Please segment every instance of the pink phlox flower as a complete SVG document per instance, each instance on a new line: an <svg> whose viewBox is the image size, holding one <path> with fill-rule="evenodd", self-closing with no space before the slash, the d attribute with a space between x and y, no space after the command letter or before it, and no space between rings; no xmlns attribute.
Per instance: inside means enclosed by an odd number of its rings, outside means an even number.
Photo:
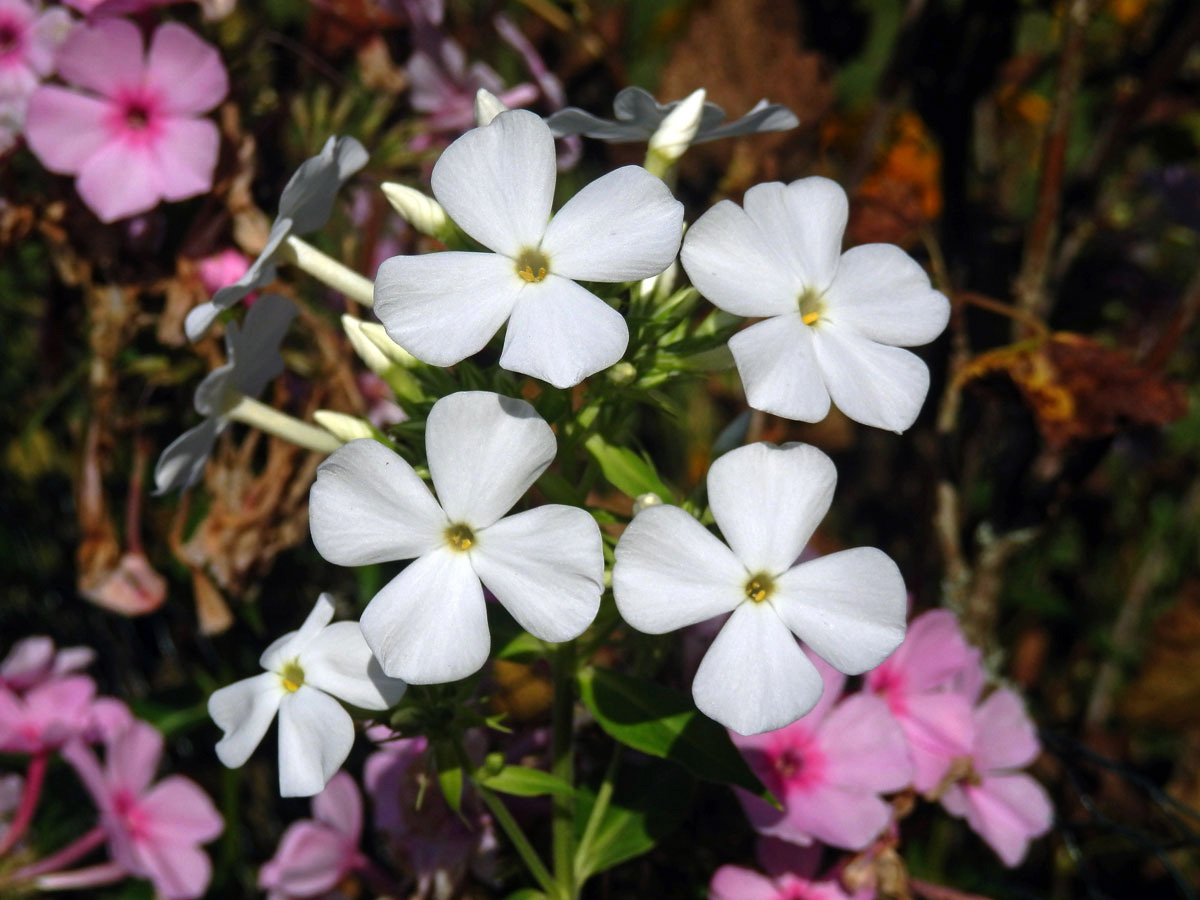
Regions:
<svg viewBox="0 0 1200 900"><path fill-rule="evenodd" d="M233 248L228 248L198 260L196 264L196 272L206 292L211 295L222 289L238 282L249 270L251 261L246 255Z"/></svg>
<svg viewBox="0 0 1200 900"><path fill-rule="evenodd" d="M92 18L110 17L143 12L157 6L171 5L189 0L62 0L68 5ZM209 21L221 19L230 13L236 4L236 0L197 0L202 9L204 18Z"/></svg>
<svg viewBox="0 0 1200 900"><path fill-rule="evenodd" d="M75 175L78 194L103 222L111 222L150 210L161 200L179 201L210 191L221 141L215 123L199 117L214 108L228 93L227 73L216 50L184 26L170 22L156 28L146 52L139 29L124 19L103 19L74 31L60 49L58 68L60 76L79 90L43 85L31 97L25 132L31 148L45 167L59 174Z"/></svg>
<svg viewBox="0 0 1200 900"><path fill-rule="evenodd" d="M364 785L375 804L374 824L385 836L387 845L398 864L413 871L417 881L417 896L427 896L433 885L452 886L460 883L481 840L482 828L472 829L447 806L435 781L427 756L428 741L422 736L407 739L383 740L364 764ZM385 728L374 728L367 733L377 741L391 733Z"/></svg>
<svg viewBox="0 0 1200 900"><path fill-rule="evenodd" d="M90 665L96 653L89 647L69 647L58 650L51 638L44 636L31 636L17 641L0 663L0 687L6 687L15 692L22 693L42 683L74 673Z"/></svg>
<svg viewBox="0 0 1200 900"><path fill-rule="evenodd" d="M813 653L805 650L822 677L824 688L818 704L806 715L784 728L751 736L729 734L761 781L783 805L782 811L739 789L738 796L754 828L760 833L803 845L815 841L856 851L865 847L891 821L891 807L878 795L908 787L913 774L904 735L881 698L861 693L839 700L846 678Z"/></svg>
<svg viewBox="0 0 1200 900"><path fill-rule="evenodd" d="M26 0L0 0L0 100L23 100L29 96L41 80L53 74L57 49L67 36L72 26L70 15L62 8L52 8L43 12L39 3L31 3Z"/></svg>
<svg viewBox="0 0 1200 900"><path fill-rule="evenodd" d="M263 866L259 874L259 888L268 891L268 900L323 897L332 891L364 861L359 849L362 827L363 806L360 792L353 778L345 772L338 772L330 781L326 788L312 799L313 819L295 822L285 831L274 857Z"/></svg>
<svg viewBox="0 0 1200 900"><path fill-rule="evenodd" d="M0 686L0 752L10 753L33 754L56 749L84 732L90 721L91 704L95 693L95 685L91 678L81 675L45 681L20 694Z"/></svg>
<svg viewBox="0 0 1200 900"><path fill-rule="evenodd" d="M791 873L784 873L773 878L752 870L727 864L716 871L712 879L709 890L709 900L850 900L850 896L835 882L827 880L816 881Z"/></svg>
<svg viewBox="0 0 1200 900"><path fill-rule="evenodd" d="M1000 689L990 694L973 712L975 736L964 776L947 788L941 798L942 805L953 815L966 818L968 825L990 845L1007 866L1016 866L1024 858L1030 840L1047 832L1053 822L1053 806L1044 788L1029 775L1016 771L1030 764L1041 751L1032 720L1028 717L1021 698L1012 690Z"/></svg>
<svg viewBox="0 0 1200 900"><path fill-rule="evenodd" d="M203 895L211 879L211 862L199 846L216 838L223 831L223 821L209 797L191 780L181 776L170 776L152 785L163 750L163 736L149 724L137 720L107 743L103 767L91 750L78 741L64 747L63 756L71 763L96 804L108 839L112 860L131 875L150 880L157 892L169 900L189 900Z"/></svg>
<svg viewBox="0 0 1200 900"><path fill-rule="evenodd" d="M913 620L900 647L878 667L865 676L866 690L883 698L904 732L914 766L913 786L920 792L930 792L940 783L954 759L970 752L974 730L970 699L955 690L957 679L971 669L982 671L979 651L966 643L953 612L946 610L931 610Z"/></svg>
<svg viewBox="0 0 1200 900"><path fill-rule="evenodd" d="M109 744L122 732L133 725L135 720L128 706L122 701L114 697L103 696L95 699L91 705L88 724L82 735L83 739L89 743L102 743Z"/></svg>

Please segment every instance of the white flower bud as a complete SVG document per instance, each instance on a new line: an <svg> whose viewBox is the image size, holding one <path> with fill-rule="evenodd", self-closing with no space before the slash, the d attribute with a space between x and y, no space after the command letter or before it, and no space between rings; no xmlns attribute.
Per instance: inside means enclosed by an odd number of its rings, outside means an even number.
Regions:
<svg viewBox="0 0 1200 900"><path fill-rule="evenodd" d="M420 364L419 360L390 338L384 326L377 323L363 322L361 328L362 333L392 362L404 368L412 368Z"/></svg>
<svg viewBox="0 0 1200 900"><path fill-rule="evenodd" d="M645 493L636 498L633 505L633 515L635 516L647 508L658 505L662 505L663 501L656 493Z"/></svg>
<svg viewBox="0 0 1200 900"><path fill-rule="evenodd" d="M646 168L660 177L684 154L694 139L700 126L706 93L702 87L677 104L663 120L650 138L646 158Z"/></svg>
<svg viewBox="0 0 1200 900"><path fill-rule="evenodd" d="M318 410L312 415L315 422L343 443L362 438L375 438L375 432L370 423L357 417L329 410Z"/></svg>
<svg viewBox="0 0 1200 900"><path fill-rule="evenodd" d="M474 116L477 126L486 126L500 113L509 109L497 96L481 87L476 94L474 104Z"/></svg>
<svg viewBox="0 0 1200 900"><path fill-rule="evenodd" d="M363 328L365 324L362 320L344 314L341 318L343 328L355 351L366 366L377 375L383 375L393 364L392 360L364 333Z"/></svg>
<svg viewBox="0 0 1200 900"><path fill-rule="evenodd" d="M436 200L413 188L395 183L384 183L381 188L385 196L397 213L414 228L424 234L441 239L451 225L444 209Z"/></svg>

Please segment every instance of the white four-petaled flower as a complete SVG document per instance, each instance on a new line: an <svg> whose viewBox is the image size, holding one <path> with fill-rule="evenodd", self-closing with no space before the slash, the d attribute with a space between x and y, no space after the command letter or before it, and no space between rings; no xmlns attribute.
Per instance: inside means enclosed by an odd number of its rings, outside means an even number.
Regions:
<svg viewBox="0 0 1200 900"><path fill-rule="evenodd" d="M638 166L621 167L583 188L550 218L556 177L554 141L548 126L532 112L515 110L501 113L488 125L468 132L444 150L432 173L433 193L457 226L492 253L452 251L390 258L380 267L375 288L375 311L393 339L420 360L438 366L452 365L482 349L506 320L508 324L500 364L503 368L537 377L559 387L569 387L621 359L628 342L627 324L618 312L576 281L623 282L645 279L663 271L675 258L681 237L683 208L663 182Z"/></svg>
<svg viewBox="0 0 1200 900"><path fill-rule="evenodd" d="M407 688L402 680L385 676L363 638L356 622L330 623L335 609L329 594L323 594L299 630L280 637L263 652L259 662L267 671L215 691L208 700L208 713L225 734L215 747L218 757L227 767L241 767L258 745L278 712L279 779L281 796L313 796L321 791L347 758L354 740L354 726L350 715L334 698L368 710L384 710L398 702Z"/></svg>
<svg viewBox="0 0 1200 900"><path fill-rule="evenodd" d="M744 209L727 200L714 205L688 230L680 260L696 288L715 305L737 315L765 318L734 336L729 343L751 407L792 419L817 422L828 414L831 399L847 416L862 423L902 433L915 421L929 388L929 370L918 357L900 347L926 344L943 332L949 317L948 299L931 288L927 273L899 247L887 244L868 244L840 252L849 209L845 193L833 180L810 176L787 185L777 182L756 185L745 192Z"/></svg>
<svg viewBox="0 0 1200 900"><path fill-rule="evenodd" d="M595 618L603 586L604 561L599 527L586 510L551 504L502 518L549 465L556 453L555 435L528 403L487 392L461 392L439 399L428 416L425 436L428 464L437 500L406 461L375 440L354 440L336 451L320 467L310 495L310 525L315 546L324 558L339 565L355 566L394 560L415 559L374 597L361 617L361 631L386 672L417 684L454 681L477 671L486 660L491 645L483 589L484 584L527 631L543 640L559 642L577 637Z"/></svg>
<svg viewBox="0 0 1200 900"><path fill-rule="evenodd" d="M833 462L816 448L800 444L774 445L759 443L733 450L713 463L707 479L710 506L728 547L677 506L653 506L639 511L618 542L613 573L614 596L621 615L636 629L657 635L731 612L704 658L692 684L697 708L739 734L753 734L780 728L810 711L822 694L822 678L796 641L796 636L843 674L859 674L881 663L903 640L906 602L904 582L894 562L877 548L853 548L799 564L794 564L830 505L837 477Z"/></svg>

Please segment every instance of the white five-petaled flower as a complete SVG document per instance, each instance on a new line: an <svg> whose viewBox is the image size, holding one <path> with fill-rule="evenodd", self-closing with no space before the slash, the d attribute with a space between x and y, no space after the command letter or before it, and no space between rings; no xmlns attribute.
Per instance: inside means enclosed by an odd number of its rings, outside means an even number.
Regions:
<svg viewBox="0 0 1200 900"><path fill-rule="evenodd" d="M225 734L215 747L219 760L229 768L243 765L262 739L277 713L279 720L279 780L281 796L313 796L321 791L347 758L355 737L352 717L334 698L363 709L383 711L399 701L407 687L401 680L385 676L363 638L356 622L330 623L335 609L330 595L323 593L299 630L280 637L263 652L259 663L267 671L215 691L208 700L208 713Z"/></svg>
<svg viewBox="0 0 1200 900"><path fill-rule="evenodd" d="M560 642L576 637L595 619L603 586L603 549L597 523L584 509L549 504L502 518L549 465L557 452L553 432L528 403L488 392L461 392L439 399L428 416L425 437L428 465L437 500L404 459L374 440L356 440L336 451L320 467L310 495L310 525L314 543L323 557L339 565L355 566L393 560L415 559L374 597L360 618L361 631L386 672L412 683L440 683L460 679L478 670L488 658L490 639L482 585L486 586L526 630L542 640Z"/></svg>
<svg viewBox="0 0 1200 900"><path fill-rule="evenodd" d="M879 664L900 644L904 636L906 599L904 582L894 562L877 548L857 548L794 564L830 505L837 477L833 462L815 447L799 444L775 445L760 443L735 449L714 462L706 478L711 509L728 547L679 507L653 506L639 511L618 542L613 573L613 591L620 614L634 627L648 633L663 633L731 612L701 663L692 685L697 708L740 735L760 733L788 725L812 709L822 693L822 678L795 639L800 637L814 652L845 674L859 674Z"/></svg>
<svg viewBox="0 0 1200 900"><path fill-rule="evenodd" d="M661 273L675 258L681 237L683 208L663 182L638 166L623 167L584 187L550 219L556 175L554 141L548 127L532 112L515 110L501 113L488 125L468 132L444 150L432 173L433 193L455 224L492 253L450 251L389 259L380 267L375 288L375 311L393 339L420 360L438 366L452 365L482 349L507 319L508 324L500 364L503 368L537 377L559 387L569 387L621 359L628 342L627 324L619 313L576 281L621 282L640 280Z"/></svg>
<svg viewBox="0 0 1200 900"><path fill-rule="evenodd" d="M765 318L734 336L729 343L751 407L791 419L819 421L828 414L831 399L847 416L862 423L902 433L915 421L929 388L929 370L916 355L899 348L932 342L946 326L949 315L948 299L931 288L927 273L899 247L887 244L868 244L840 252L849 209L845 193L834 181L812 176L785 185L778 182L757 185L746 191L743 208L724 200L710 209L687 231L680 260L696 288L719 308L738 315Z"/></svg>

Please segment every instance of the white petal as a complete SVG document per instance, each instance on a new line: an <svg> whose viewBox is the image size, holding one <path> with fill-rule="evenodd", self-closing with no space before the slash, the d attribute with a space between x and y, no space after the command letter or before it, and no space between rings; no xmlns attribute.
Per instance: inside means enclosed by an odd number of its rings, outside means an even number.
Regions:
<svg viewBox="0 0 1200 900"><path fill-rule="evenodd" d="M812 709L820 698L823 685L820 675L769 604L746 601L736 609L722 628L701 662L693 683L693 694L697 707L711 718L741 735L758 734L788 725Z"/></svg>
<svg viewBox="0 0 1200 900"><path fill-rule="evenodd" d="M517 276L515 263L506 256L490 253L448 251L415 256L395 256L381 264L375 283L374 309L393 341L422 361L436 366L449 366L481 350L497 332L511 312L526 283Z"/></svg>
<svg viewBox="0 0 1200 900"><path fill-rule="evenodd" d="M275 641L264 650L260 657L260 665L268 671L279 672L283 666L295 659L316 640L323 630L332 620L335 610L332 596L327 593L322 593L299 630L288 633Z"/></svg>
<svg viewBox="0 0 1200 900"><path fill-rule="evenodd" d="M433 192L452 219L463 231L491 250L516 258L524 248L537 248L550 218L556 175L554 141L550 130L538 116L525 110L512 110L498 115L489 125L469 131L446 148L435 165L432 175Z"/></svg>
<svg viewBox="0 0 1200 900"><path fill-rule="evenodd" d="M338 565L355 566L378 562L413 558L441 543L448 521L428 489L405 460L373 439L361 439L350 442L337 450L318 467L316 481L310 491L309 514L313 542L324 558Z"/></svg>
<svg viewBox="0 0 1200 900"><path fill-rule="evenodd" d="M183 433L164 449L156 464L154 475L156 495L194 484L200 480L216 439L226 421L219 418L208 418L199 425Z"/></svg>
<svg viewBox="0 0 1200 900"><path fill-rule="evenodd" d="M299 663L304 673L305 683L352 705L365 709L379 710L388 708L398 702L404 694L407 685L401 680L387 677L368 647L357 622L339 622L325 628L314 642L300 654Z"/></svg>
<svg viewBox="0 0 1200 900"><path fill-rule="evenodd" d="M834 403L850 418L861 423L901 433L913 424L922 407L929 388L929 372L924 362L909 351L875 342L852 331L830 324L816 328L813 337L815 351L828 390Z"/></svg>
<svg viewBox="0 0 1200 900"><path fill-rule="evenodd" d="M773 316L798 310L799 298L804 286L797 277L769 247L767 238L741 207L725 199L709 209L688 230L684 237L680 256L682 264L693 284L709 301L725 311L744 316Z"/></svg>
<svg viewBox="0 0 1200 900"><path fill-rule="evenodd" d="M645 279L661 272L675 259L682 235L683 209L664 182L639 166L625 166L587 185L570 199L554 217L547 228L540 248L549 260L551 273L570 279L604 282L618 282Z"/></svg>
<svg viewBox="0 0 1200 900"><path fill-rule="evenodd" d="M950 306L946 297L931 287L929 276L919 264L900 248L889 244L867 244L850 249L841 257L836 276L825 294L826 316L839 326L845 326L874 341L897 346L916 346L930 342L943 332L949 320Z"/></svg>
<svg viewBox="0 0 1200 900"><path fill-rule="evenodd" d="M746 598L744 591L748 572L726 545L710 533L693 517L677 506L653 506L639 512L623 533L616 547L612 578L614 597L621 616L636 629L653 634L660 634L700 622L730 611Z"/></svg>
<svg viewBox="0 0 1200 900"><path fill-rule="evenodd" d="M361 618L360 625L364 637L386 673L412 684L443 683L461 679L477 671L485 662L491 646L482 588L466 554L445 548L436 550L417 559L383 588L368 605Z"/></svg>
<svg viewBox="0 0 1200 900"><path fill-rule="evenodd" d="M628 345L628 328L621 314L575 282L551 274L540 284L531 284L520 295L510 317L500 362L501 367L542 379L559 388L570 387L620 360Z"/></svg>
<svg viewBox="0 0 1200 900"><path fill-rule="evenodd" d="M485 391L468 391L448 395L435 403L428 416L425 437L429 469L439 500L451 522L468 524L472 529L482 529L498 521L523 495L554 459L557 447L553 432L528 402Z"/></svg>
<svg viewBox="0 0 1200 900"><path fill-rule="evenodd" d="M550 504L503 519L479 533L477 545L469 553L472 566L482 582L527 632L545 641L560 642L578 637L591 623L597 614L603 589L604 561L601 537L595 519L583 509Z"/></svg>
<svg viewBox="0 0 1200 900"><path fill-rule="evenodd" d="M765 443L756 443L730 451L712 464L707 479L709 502L718 527L734 552L751 573L765 572L774 575L785 571L793 565L828 510L836 483L836 469L830 458L814 447L792 442L781 447Z"/></svg>
<svg viewBox="0 0 1200 900"><path fill-rule="evenodd" d="M268 383L284 370L284 362L280 353L281 342L298 310L293 301L278 295L267 294L258 298L247 314L240 330L234 322L229 324L226 335L230 361L234 363L234 383L243 394L253 397L259 396Z"/></svg>
<svg viewBox="0 0 1200 900"><path fill-rule="evenodd" d="M856 548L824 556L797 566L777 579L777 591L771 601L788 627L815 652L839 671L851 675L860 674L877 666L900 645L904 638L907 597L903 579L895 563L883 552L874 548Z"/></svg>
<svg viewBox="0 0 1200 900"><path fill-rule="evenodd" d="M273 673L264 673L216 690L208 699L208 710L210 717L225 734L215 747L218 758L226 767L235 768L243 765L261 741L272 721L286 692L278 676Z"/></svg>
<svg viewBox="0 0 1200 900"><path fill-rule="evenodd" d="M812 422L822 421L829 412L830 399L816 358L811 327L804 324L798 312L791 312L763 320L735 334L729 343L749 404L752 408L791 419Z"/></svg>
<svg viewBox="0 0 1200 900"><path fill-rule="evenodd" d="M816 176L797 180L786 186L778 182L756 185L745 192L744 205L748 216L755 222L766 239L769 247L797 276L803 285L822 291L831 284L838 269L843 237L848 215L848 201L844 190L833 180Z"/></svg>
<svg viewBox="0 0 1200 900"><path fill-rule="evenodd" d="M301 686L298 690L285 696L279 708L279 775L280 793L282 797L312 796L321 792L349 755L354 739L354 728L352 718L335 699L313 687Z"/></svg>

